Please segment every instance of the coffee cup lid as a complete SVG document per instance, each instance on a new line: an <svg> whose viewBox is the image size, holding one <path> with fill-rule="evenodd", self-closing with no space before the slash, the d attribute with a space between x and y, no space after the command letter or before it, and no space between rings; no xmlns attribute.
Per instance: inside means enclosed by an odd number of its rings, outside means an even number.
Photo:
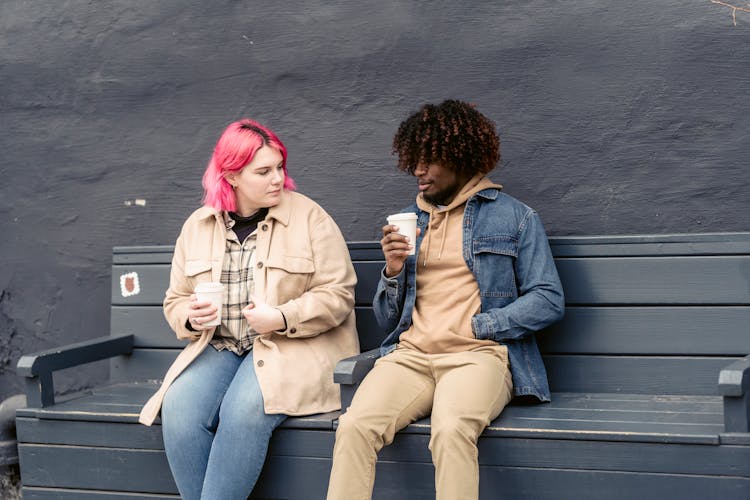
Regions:
<svg viewBox="0 0 750 500"><path fill-rule="evenodd" d="M415 213L411 212L412 213L400 213L391 215L387 217L387 220L391 221L404 220L410 220L417 219L417 215Z"/></svg>

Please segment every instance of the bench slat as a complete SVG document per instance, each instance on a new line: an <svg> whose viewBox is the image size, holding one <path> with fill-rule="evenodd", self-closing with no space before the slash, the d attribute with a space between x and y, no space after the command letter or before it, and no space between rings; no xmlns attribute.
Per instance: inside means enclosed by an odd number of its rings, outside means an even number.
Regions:
<svg viewBox="0 0 750 500"><path fill-rule="evenodd" d="M159 387L158 382L136 382L105 385L71 396L66 400L55 405L42 408L24 408L18 410L17 416L33 419L55 420L77 422L88 424L95 422L137 424L140 411L147 400ZM339 411L289 418L281 424L281 428L310 429L332 429L334 420L339 417ZM48 436L49 442L57 442L54 437ZM31 426L27 420L18 425ZM68 435L62 439L73 438ZM69 444L76 441L64 441Z"/></svg>
<svg viewBox="0 0 750 500"><path fill-rule="evenodd" d="M495 425L506 427L510 426L534 428L533 420L553 420L577 422L577 428L585 428L587 422L618 423L624 423L629 422L638 425L653 425L670 424L690 426L719 426L718 432L711 432L716 435L723 430L723 415L721 411L705 412L697 412L692 405L682 410L669 410L654 402L655 396L648 398L649 408L635 409L616 407L606 404L597 407L589 406L588 408L560 407L554 405L508 406ZM687 396L683 403L693 402ZM721 402L718 397L716 401Z"/></svg>
<svg viewBox="0 0 750 500"><path fill-rule="evenodd" d="M554 393L552 403L537 405L512 404L489 426L488 433L505 436L561 437L560 431L574 431L579 438L585 434L590 439L631 440L638 436L640 440L646 441L718 443L718 436L724 428L721 397L691 396L660 396L629 394L596 394ZM19 410L18 432L21 441L29 443L82 444L105 446L132 446L150 449L161 449L160 433L154 434L156 427L148 428L137 424L137 416L143 403L158 387L152 383L131 383L99 387L84 396L82 400L75 399L42 409L33 408ZM281 428L314 429L331 429L338 412L288 419ZM426 419L411 426L409 432L430 433Z"/></svg>
<svg viewBox="0 0 750 500"><path fill-rule="evenodd" d="M666 305L672 304L699 305L716 304L737 305L750 303L745 272L750 266L750 256L710 257L643 257L621 258L571 258L557 259L556 263L566 296L566 304L572 305L641 304Z"/></svg>
<svg viewBox="0 0 750 500"><path fill-rule="evenodd" d="M630 394L626 393L573 393L555 392L550 403L539 405L529 405L530 412L535 408L545 408L545 407L566 409L570 408L577 409L626 410L638 411L649 410L671 412L694 412L722 414L722 399L718 396Z"/></svg>
<svg viewBox="0 0 750 500"><path fill-rule="evenodd" d="M572 470L567 468L517 467L480 466L480 500L495 500L499 498L546 500L598 500L605 496L609 500L688 498L720 498L730 500L745 500L750 492L750 481L744 478L716 476L685 477L678 473L672 474L608 471L593 469ZM381 459L377 465L373 500L435 500L434 469L430 462L395 462ZM262 482L258 498L287 498L295 500L306 500L325 497L329 465L323 461L312 463L302 458L273 457L269 462L269 468L289 476L302 478L294 483L295 489L288 488L280 482ZM638 455L634 449L631 454Z"/></svg>
<svg viewBox="0 0 750 500"><path fill-rule="evenodd" d="M547 353L611 354L690 355L731 355L740 356L750 352L750 335L747 330L750 323L750 306L662 307L586 307L577 306L567 308L564 319L538 335L540 350ZM186 342L178 340L167 324L161 306L113 306L111 312L111 330L113 336L135 334L135 348L183 348ZM367 351L379 346L384 336L375 320L371 307L356 307L357 325L362 350Z"/></svg>
<svg viewBox="0 0 750 500"><path fill-rule="evenodd" d="M139 348L171 348L182 349L188 342L179 340L169 326L164 316L162 305L142 305L138 306L128 305L112 306L110 320L112 335L134 334L134 347Z"/></svg>
<svg viewBox="0 0 750 500"><path fill-rule="evenodd" d="M145 426L134 423L112 422L85 420L68 420L26 417L20 416L17 420L17 434L20 442L32 444L51 444L62 445L95 446L114 448L136 448L156 450L164 450L161 425Z"/></svg>
<svg viewBox="0 0 750 500"><path fill-rule="evenodd" d="M158 493L177 493L164 451L159 450L26 444L19 444L19 457L22 465L34 463L33 467L24 467L23 484L27 486L38 486L89 489Z"/></svg>
<svg viewBox="0 0 750 500"><path fill-rule="evenodd" d="M146 264L137 262L127 265L113 265L112 270L111 293L111 305L162 305L165 297L165 293L169 285L170 264L166 263L156 264ZM122 290L121 277L135 273L138 277L139 290L137 294L124 296Z"/></svg>
<svg viewBox="0 0 750 500"><path fill-rule="evenodd" d="M619 256L668 255L672 256L685 255L750 255L750 233L727 232L727 233L633 235L595 236L553 236L548 239L554 256Z"/></svg>
<svg viewBox="0 0 750 500"><path fill-rule="evenodd" d="M64 489L36 487L22 487L22 495L24 500L136 500L179 500L179 494L158 494L138 493L116 492L101 490Z"/></svg>
<svg viewBox="0 0 750 500"><path fill-rule="evenodd" d="M746 278L743 269L750 267L750 256L737 256L627 257L621 258L579 257L573 258L559 258L555 260L564 288L567 305L600 305L623 304L654 305L735 305L750 304ZM376 288L382 263L378 262L357 263L358 275L366 276L357 286L357 304L362 305L371 300Z"/></svg>
<svg viewBox="0 0 750 500"><path fill-rule="evenodd" d="M690 395L716 396L719 371L741 357L633 356L592 355L544 355L550 386L554 392L613 393ZM174 360L178 352L174 349L139 349L136 355L112 359L112 379L116 381L137 380L152 380L161 378L167 366Z"/></svg>
<svg viewBox="0 0 750 500"><path fill-rule="evenodd" d="M750 352L750 306L634 307L589 307L576 306L567 308L564 319L536 336L542 352L553 354L596 354L653 355L742 356ZM376 322L371 308L357 307L357 326L361 341L361 350L366 351L379 346L384 336Z"/></svg>
<svg viewBox="0 0 750 500"><path fill-rule="evenodd" d="M720 370L737 358L638 356L581 355L545 355L544 360L552 392L613 393L686 395L718 395L717 383Z"/></svg>
<svg viewBox="0 0 750 500"><path fill-rule="evenodd" d="M701 477L686 477L679 474L660 474L589 470L572 471L568 469L491 467L480 465L480 500L495 500L499 498L545 500L619 500L709 499L746 500L750 494L750 482L742 478L713 476ZM388 462L378 465L373 500L434 500L434 470L429 463L400 463Z"/></svg>
<svg viewBox="0 0 750 500"><path fill-rule="evenodd" d="M573 439L540 439L532 437L510 437L499 439L481 436L479 444L479 456L481 465L519 467L542 467L568 469L594 469L618 471L718 475L750 477L750 447L736 447L701 444L685 444L669 446L659 442L649 442ZM430 451L427 447L430 436L421 432L413 432L411 428L398 434L392 445L384 448L379 455L379 460L388 461L431 463Z"/></svg>
<svg viewBox="0 0 750 500"><path fill-rule="evenodd" d="M750 304L750 296L747 292L747 284L743 269L750 267L750 256L712 257L697 257L569 258L557 259L556 263L564 286L567 305L607 305L614 304L665 305L735 305ZM112 305L161 305L169 281L169 264L151 265L112 266ZM362 262L357 265L359 279L356 289L356 305L369 305L377 285L382 262ZM139 276L140 294L122 297L120 276L134 272Z"/></svg>
<svg viewBox="0 0 750 500"><path fill-rule="evenodd" d="M708 355L729 355L742 356L750 351L750 306L634 307L584 307L577 306L566 308L564 319L537 336L541 352L593 354L607 353L616 354Z"/></svg>
<svg viewBox="0 0 750 500"><path fill-rule="evenodd" d="M701 475L694 483L699 488L705 488L707 484L720 488L722 484L734 481L728 498L744 498L737 493L747 493L750 483L746 476L750 462L750 452L747 448L698 445L666 446L655 443L588 442L563 439L555 441L517 438L497 439L481 438L479 448L481 468L486 472L479 477L504 476L497 468L513 468L520 474L517 480L529 480L534 470L557 470L567 476L557 479L556 487L578 475L570 472L588 473L612 471L619 475L632 474L634 482L648 476L664 477L674 474L682 476L677 483L683 488L687 474ZM25 460L33 460L36 465L24 479L27 486L34 486L54 478L54 485L64 487L75 481L77 488L110 489L126 491L174 492L165 456L159 451L36 445L26 445L20 451ZM273 439L268 463L257 496L291 498L318 498L316 491L325 491L330 463L327 458L300 455L296 446L288 450L285 445L299 437L280 432ZM411 491L434 494L434 490L425 490L422 481L401 474L413 465L423 466L430 473L423 476L425 480L434 476L427 444L430 437L403 433L381 453L376 476L376 496L385 494L383 483L393 483L393 498L412 498ZM497 498L488 494L513 488L513 483L502 480L497 486L502 488L489 490L482 498ZM316 478L303 481L283 481L289 477L300 478L311 473L311 469L317 471ZM607 491L608 496L612 485L602 484L594 491ZM296 489L306 486L307 497ZM566 493L561 498L582 498ZM127 477L122 474L123 469L130 473ZM647 493L645 498L657 498Z"/></svg>
<svg viewBox="0 0 750 500"><path fill-rule="evenodd" d="M677 292L674 303L700 303L707 298L718 303L748 303L748 299L746 289L739 270L746 267L750 258L750 233L719 233L713 234L576 237L551 237L550 243L561 274L569 274L572 279L563 282L578 282L575 278L588 277L593 273L603 278L604 283L584 283L584 287L596 286L589 294L583 294L576 286L566 290L576 303L647 303L661 292ZM168 282L172 245L139 247L117 247L113 250L112 297L120 303L160 304ZM377 242L350 242L350 252L359 272L360 282L357 288L357 300L359 305L367 304L372 296L383 264L382 255ZM147 282L142 284L140 296L121 297L119 275L134 271L146 276ZM702 293L699 297L687 292L692 288ZM613 286L621 291L611 296ZM665 283L674 283L672 287L664 288ZM603 256L617 256L613 260ZM148 279L154 272L155 280ZM711 299L718 292L718 297Z"/></svg>
<svg viewBox="0 0 750 500"><path fill-rule="evenodd" d="M164 318L162 305L124 305L111 307L111 336L134 334L134 347L139 348L170 348L181 349L186 345L186 341L178 340ZM383 339L384 335L377 324L371 307L356 307L355 310L361 349L365 351L379 346Z"/></svg>
<svg viewBox="0 0 750 500"><path fill-rule="evenodd" d="M112 270L112 278L111 289L112 305L116 306L131 305L146 305L161 306L165 297L165 293L169 285L170 264L144 264L135 262L129 265L113 265ZM379 279L379 273L383 265L379 260L371 262L357 262L358 281L355 290L355 297L356 305L371 305L372 298ZM133 273L138 274L139 294L123 296L120 277Z"/></svg>
<svg viewBox="0 0 750 500"><path fill-rule="evenodd" d="M132 381L148 381L161 380L170 365L174 362L180 351L179 349L159 349L139 348L136 355L125 357L123 356L112 359L110 363L110 379L115 382Z"/></svg>
<svg viewBox="0 0 750 500"><path fill-rule="evenodd" d="M723 424L711 425L698 425L663 423L663 424L654 423L647 426L641 423L627 422L583 422L572 419L536 419L532 422L527 422L522 419L515 420L509 419L506 426L497 426L488 428L487 435L501 438L518 437L539 438L540 435L548 439L560 439L622 441L655 442L660 443L718 445L720 441L717 434L723 430Z"/></svg>

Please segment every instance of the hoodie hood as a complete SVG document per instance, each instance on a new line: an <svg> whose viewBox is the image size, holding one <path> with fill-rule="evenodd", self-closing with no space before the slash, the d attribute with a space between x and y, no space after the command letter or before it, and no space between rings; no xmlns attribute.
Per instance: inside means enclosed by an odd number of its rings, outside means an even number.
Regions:
<svg viewBox="0 0 750 500"><path fill-rule="evenodd" d="M446 206L435 205L425 200L422 192L417 196L416 203L419 209L429 214L429 220L421 249L425 253L422 264L427 267L430 257L430 250L434 239L438 238L438 261L442 256L451 213L463 212L465 204L473 195L485 189L490 188L502 189L502 185L493 182L483 174L477 174L469 180L450 203Z"/></svg>

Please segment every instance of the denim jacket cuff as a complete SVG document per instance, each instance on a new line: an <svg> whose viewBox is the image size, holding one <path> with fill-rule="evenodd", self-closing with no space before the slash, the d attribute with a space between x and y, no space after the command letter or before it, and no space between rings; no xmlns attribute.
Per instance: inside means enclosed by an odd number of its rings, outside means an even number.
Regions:
<svg viewBox="0 0 750 500"><path fill-rule="evenodd" d="M402 289L405 281L405 272L403 268L397 276L391 277L386 277L385 272L385 266L381 272L381 284L385 291L387 296L394 298L398 297L399 290Z"/></svg>
<svg viewBox="0 0 750 500"><path fill-rule="evenodd" d="M482 340L495 340L493 335L494 329L491 318L487 314L481 313L473 316L471 320L472 328L475 338Z"/></svg>
<svg viewBox="0 0 750 500"><path fill-rule="evenodd" d="M495 317L489 313L478 313L472 317L471 322L475 338L482 340L492 340L498 342L502 340L497 334L499 331L503 331L507 329L498 324Z"/></svg>

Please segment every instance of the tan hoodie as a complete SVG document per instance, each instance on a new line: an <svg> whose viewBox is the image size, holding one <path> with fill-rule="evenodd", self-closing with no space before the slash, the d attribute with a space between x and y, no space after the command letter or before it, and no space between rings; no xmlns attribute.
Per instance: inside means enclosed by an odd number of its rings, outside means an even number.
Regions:
<svg viewBox="0 0 750 500"><path fill-rule="evenodd" d="M472 316L481 311L481 302L476 279L463 258L463 218L466 201L477 192L490 187L503 188L482 175L477 175L467 183L448 206L438 207L426 201L421 194L416 199L418 207L430 214L430 220L419 250L416 278L416 300L411 327L401 335L400 342L405 346L430 354L468 351L482 346L497 345L494 341L475 339L471 325Z"/></svg>

